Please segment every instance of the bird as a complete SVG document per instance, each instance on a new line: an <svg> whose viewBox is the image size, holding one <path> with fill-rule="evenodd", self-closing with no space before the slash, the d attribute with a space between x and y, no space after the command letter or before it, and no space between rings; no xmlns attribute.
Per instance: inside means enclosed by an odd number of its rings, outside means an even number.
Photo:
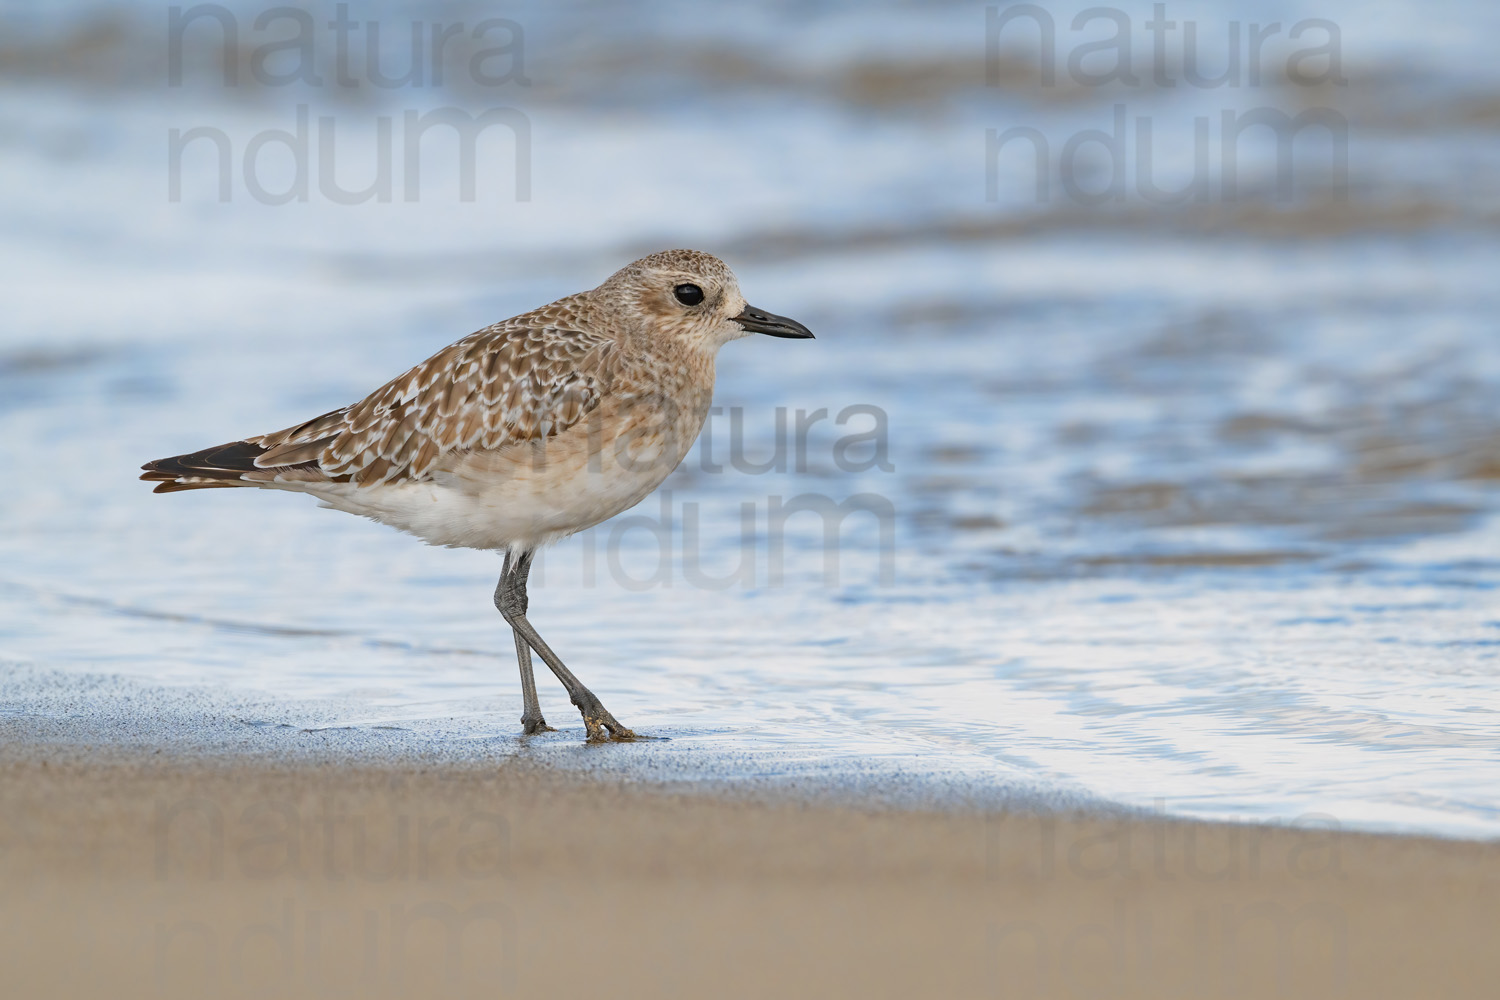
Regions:
<svg viewBox="0 0 1500 1000"><path fill-rule="evenodd" d="M522 733L555 732L542 715L532 669L532 650L550 668L580 712L590 743L645 739L619 722L563 662L528 619L527 580L534 556L542 548L612 517L644 500L686 456L709 414L719 347L754 333L789 339L813 339L806 325L747 304L733 271L720 259L703 251L679 249L653 253L622 268L596 287L488 326L451 344L356 402L284 429L144 464L141 477L161 493L214 488L257 488L312 494L323 506L353 513L411 534L432 545L496 551L505 557L493 601L513 633L523 696Z"/></svg>

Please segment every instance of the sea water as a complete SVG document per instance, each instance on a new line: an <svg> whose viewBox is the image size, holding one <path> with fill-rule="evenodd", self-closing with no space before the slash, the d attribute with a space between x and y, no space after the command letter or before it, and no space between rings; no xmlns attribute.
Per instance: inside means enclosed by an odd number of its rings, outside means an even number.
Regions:
<svg viewBox="0 0 1500 1000"><path fill-rule="evenodd" d="M1282 20L1334 19L1348 81L1210 88L984 86L984 7L829 5L808 21L791 8L521 7L526 77L489 90L279 86L226 85L211 60L169 85L167 34L156 6L120 4L6 15L34 59L12 58L0 108L0 257L6 286L0 345L0 712L17 733L188 747L531 758L649 780L778 788L813 781L860 792L1094 803L1169 813L1485 837L1500 834L1500 519L1500 293L1497 288L1495 80L1471 33L1443 30L1428 4L1376 19L1354 6L1279 5ZM532 579L532 621L615 715L659 742L586 748L577 714L539 663L543 710L560 732L524 739L511 636L491 604L498 555L437 549L291 494L219 490L158 497L135 479L140 462L286 426L350 402L468 331L596 283L636 255L679 244L724 255L753 303L810 325L815 342L747 338L722 350L711 426L679 470L637 509L545 552ZM1334 107L1349 125L1347 189L1317 177L1278 200L1274 146L1246 141L1244 198L1195 217L1128 196L1121 205L1038 200L1019 161L1005 160L988 198L985 130L1035 124L1057 139L1148 115L1159 137L1226 109ZM448 105L519 108L529 124L529 191L519 199L513 146L482 147L475 201L463 201L453 156L434 145L420 197L342 205L322 194L313 161L309 200L270 205L245 183L242 157L255 136L328 116L338 129L341 187L363 188L379 166L378 120ZM169 136L216 127L232 149L229 200L221 200L212 138L183 158L173 200ZM1160 184L1181 187L1194 167L1181 142L1159 147ZM296 163L264 155L262 190L293 190ZM1218 3L1177 11L1219 32L1242 13ZM393 4L378 9L389 38L418 14ZM255 7L234 6L250 45Z"/></svg>

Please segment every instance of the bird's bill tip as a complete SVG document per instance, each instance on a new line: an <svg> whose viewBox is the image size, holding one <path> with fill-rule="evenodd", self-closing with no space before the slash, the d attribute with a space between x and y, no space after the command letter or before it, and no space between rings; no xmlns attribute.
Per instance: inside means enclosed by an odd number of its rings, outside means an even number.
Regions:
<svg viewBox="0 0 1500 1000"><path fill-rule="evenodd" d="M806 326L790 318L770 313L747 304L739 314L733 317L734 321L747 331L775 337L791 339L813 339L814 335Z"/></svg>

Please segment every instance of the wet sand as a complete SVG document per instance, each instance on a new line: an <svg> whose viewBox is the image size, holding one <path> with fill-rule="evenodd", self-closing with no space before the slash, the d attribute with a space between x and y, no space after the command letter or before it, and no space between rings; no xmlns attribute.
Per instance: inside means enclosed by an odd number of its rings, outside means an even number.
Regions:
<svg viewBox="0 0 1500 1000"><path fill-rule="evenodd" d="M562 772L528 763L359 766L11 745L0 752L0 957L9 995L32 997L532 996L564 991L616 996L1396 997L1485 995L1500 975L1493 935L1500 917L1500 845L1339 832L1119 817L866 809L763 798L723 798Z"/></svg>

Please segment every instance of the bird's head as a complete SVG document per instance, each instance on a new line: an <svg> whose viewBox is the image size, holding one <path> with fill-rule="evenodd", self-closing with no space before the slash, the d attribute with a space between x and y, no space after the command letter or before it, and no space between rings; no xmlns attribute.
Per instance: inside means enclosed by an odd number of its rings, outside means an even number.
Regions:
<svg viewBox="0 0 1500 1000"><path fill-rule="evenodd" d="M802 323L750 306L741 293L736 278L725 263L712 255L696 250L667 250L641 258L616 273L597 290L626 314L639 319L651 336L670 336L693 348L714 351L728 341L756 333L785 338L808 339L814 336Z"/></svg>

